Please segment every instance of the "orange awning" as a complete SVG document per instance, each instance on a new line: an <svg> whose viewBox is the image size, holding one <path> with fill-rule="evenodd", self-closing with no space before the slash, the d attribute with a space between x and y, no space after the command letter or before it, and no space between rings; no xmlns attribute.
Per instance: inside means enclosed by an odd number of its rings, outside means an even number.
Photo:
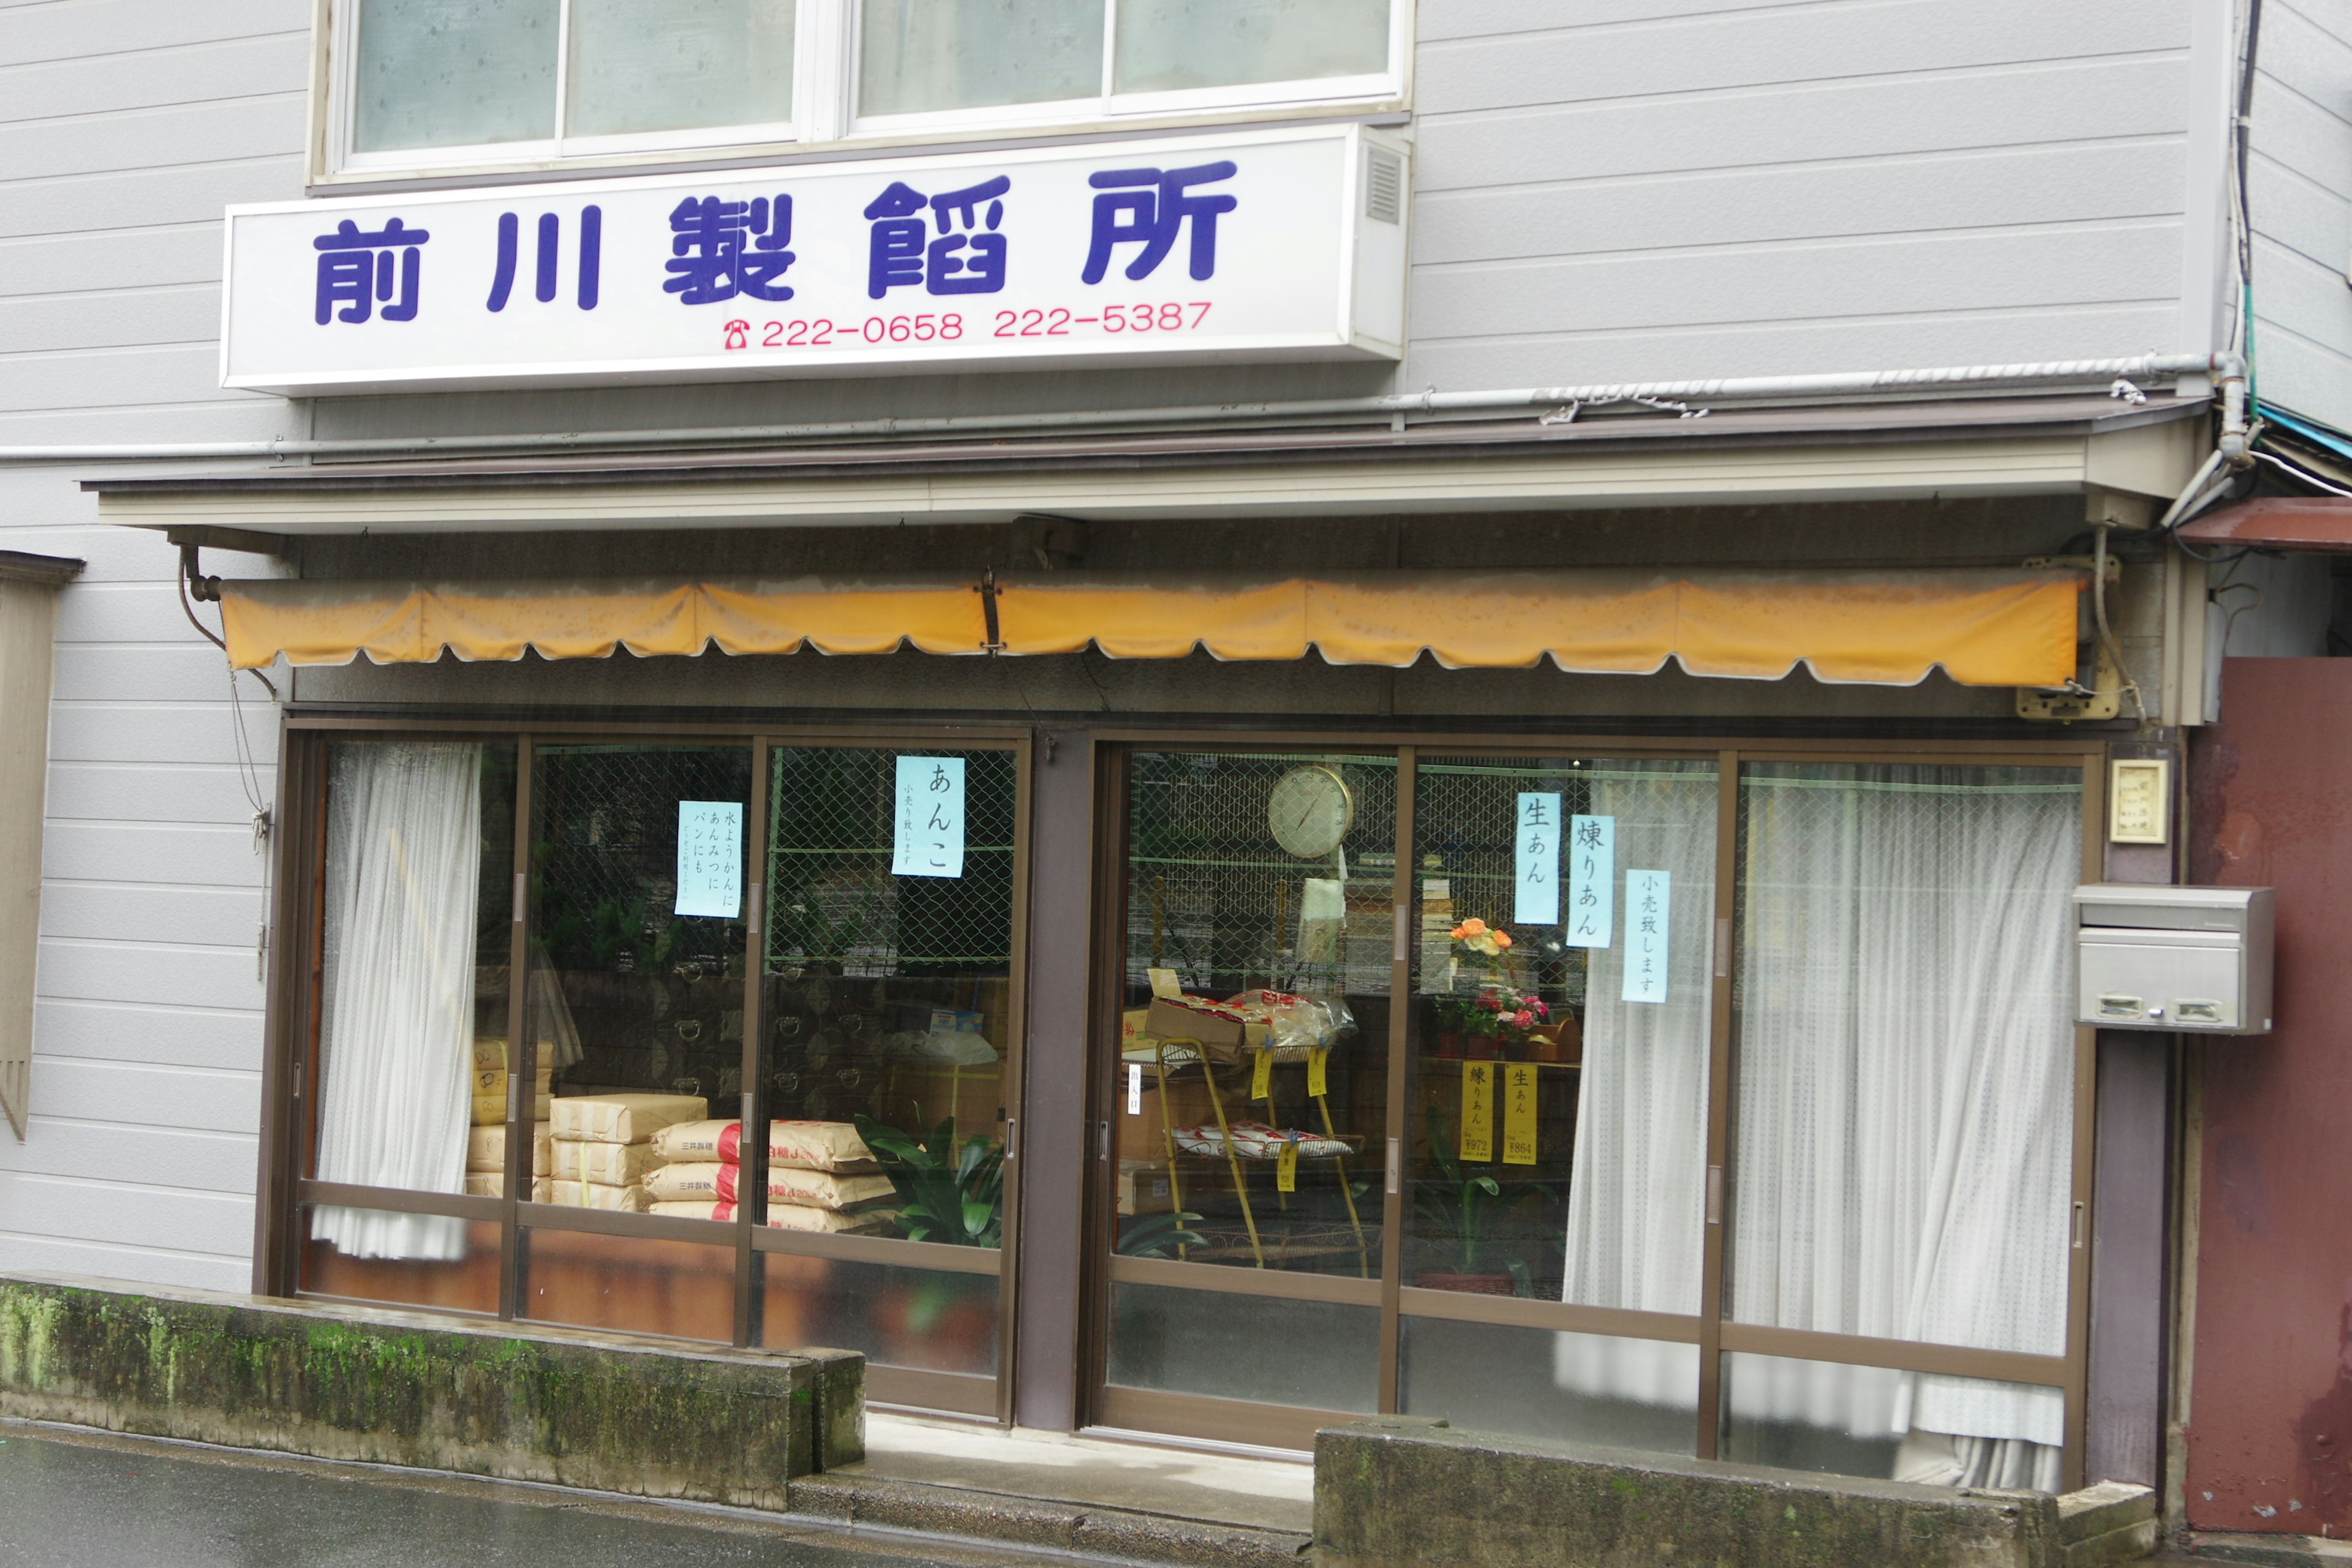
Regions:
<svg viewBox="0 0 2352 1568"><path fill-rule="evenodd" d="M1199 648L1220 659L1298 659L1314 648L1328 663L1408 667L1426 653L1445 668L1531 668L1546 660L1574 673L1654 673L1672 658L1696 675L1778 679L1802 663L1823 681L1910 685L1938 667L1964 685L2058 686L2075 674L2077 573L2009 571L1657 573L1604 570L1358 574L1297 578L1066 572L979 578L940 574L692 583L519 582L429 584L358 581L255 580L220 585L229 653L234 665L379 663L520 658L527 647L547 658L604 658L623 647L638 656L800 652L1046 655L1096 648L1111 658L1182 658Z"/></svg>

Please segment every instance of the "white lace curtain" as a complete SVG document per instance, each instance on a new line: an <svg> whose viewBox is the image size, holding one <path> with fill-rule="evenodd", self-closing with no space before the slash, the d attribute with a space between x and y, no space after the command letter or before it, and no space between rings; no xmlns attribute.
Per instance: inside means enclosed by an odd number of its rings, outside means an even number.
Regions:
<svg viewBox="0 0 2352 1568"><path fill-rule="evenodd" d="M320 1105L317 1175L320 1181L442 1193L462 1193L470 1116L476 928L480 866L480 745L456 742L339 744L331 769L325 896ZM323 1205L314 1212L311 1236L357 1258L446 1260L466 1256L465 1220Z"/></svg>
<svg viewBox="0 0 2352 1568"><path fill-rule="evenodd" d="M2056 1355L2065 1351L2074 1035L2065 989L2070 890L2080 878L2080 792L2048 771L1812 764L1754 769L1743 784L1743 916L1732 1312L1742 1322ZM1886 1374L1795 1363L1757 1363L1740 1394L1748 1415L1906 1438L1896 1466L1903 1479L2056 1488L2064 1415L2062 1391L1955 1378Z"/></svg>
<svg viewBox="0 0 2352 1568"><path fill-rule="evenodd" d="M2064 1350L2073 1038L2065 994L2067 894L2079 874L2079 792L2046 773L2001 778L1974 768L1807 766L1750 768L1744 780L1738 1164L1731 1268L1734 1317L1743 1322L2055 1354ZM1634 773L1622 765L1594 785L1593 811L1618 817L1618 868L1674 872L1672 979L1665 1005L1622 1002L1619 950L1596 952L1590 984L1563 1298L1579 1304L1684 1313L1705 1310L1700 1297L1717 799L1713 773ZM1737 1415L1901 1439L1898 1475L1943 1484L2057 1486L2063 1398L2057 1390L1748 1357L1734 1378ZM1560 1385L1588 1394L1688 1408L1695 1401L1685 1351L1562 1335L1555 1369Z"/></svg>
<svg viewBox="0 0 2352 1568"><path fill-rule="evenodd" d="M1581 1085L1573 1147L1563 1300L1583 1305L1685 1314L1700 1311L1716 867L1717 773L1712 766L1613 763L1591 784L1591 813L1614 817L1618 881L1628 869L1670 872L1668 998L1663 1005L1622 1001L1625 910L1617 910L1618 943L1594 952L1588 979ZM1695 1360L1685 1346L1564 1335L1557 1342L1555 1373L1560 1386L1589 1395L1696 1409Z"/></svg>

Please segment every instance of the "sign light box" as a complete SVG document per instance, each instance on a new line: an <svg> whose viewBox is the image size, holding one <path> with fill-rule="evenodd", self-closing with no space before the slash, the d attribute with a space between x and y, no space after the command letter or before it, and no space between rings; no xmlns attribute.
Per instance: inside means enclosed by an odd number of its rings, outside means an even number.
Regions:
<svg viewBox="0 0 2352 1568"><path fill-rule="evenodd" d="M1402 357L1409 162L1403 143L1354 126L440 192L238 206L227 209L223 385L293 395L1099 364Z"/></svg>

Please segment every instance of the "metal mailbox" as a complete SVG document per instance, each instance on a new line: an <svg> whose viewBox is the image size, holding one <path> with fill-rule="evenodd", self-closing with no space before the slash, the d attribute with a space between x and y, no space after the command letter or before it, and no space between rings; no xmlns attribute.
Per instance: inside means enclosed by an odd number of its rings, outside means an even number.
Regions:
<svg viewBox="0 0 2352 1568"><path fill-rule="evenodd" d="M2273 1027L2273 889L2095 883L2076 889L2078 1022L2105 1028L2140 1028L2222 1034L2261 1034Z"/></svg>

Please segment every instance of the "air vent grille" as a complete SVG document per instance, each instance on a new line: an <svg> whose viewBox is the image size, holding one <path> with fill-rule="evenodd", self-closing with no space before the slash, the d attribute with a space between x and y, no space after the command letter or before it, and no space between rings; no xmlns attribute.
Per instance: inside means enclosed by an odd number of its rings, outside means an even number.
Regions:
<svg viewBox="0 0 2352 1568"><path fill-rule="evenodd" d="M1391 224L1401 222L1403 176L1402 159L1396 154L1378 148L1368 148L1364 216L1371 219Z"/></svg>

